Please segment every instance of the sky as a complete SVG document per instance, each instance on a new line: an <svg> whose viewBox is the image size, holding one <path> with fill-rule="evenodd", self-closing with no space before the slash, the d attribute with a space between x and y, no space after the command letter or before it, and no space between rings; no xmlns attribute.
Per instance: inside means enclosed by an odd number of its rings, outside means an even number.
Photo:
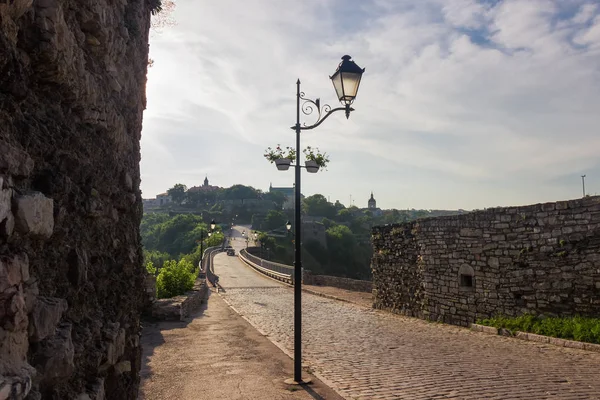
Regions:
<svg viewBox="0 0 600 400"><path fill-rule="evenodd" d="M330 78L345 53L365 70L349 120L340 112L331 116L318 128L301 133L301 147L314 146L327 153L331 161L326 170L313 175L302 171L302 194L320 193L332 200L365 208L372 190L379 208L466 209L529 204L582 197L582 174L587 194L600 193L600 0L231 0L207 1L179 0L170 17L177 23L151 32L150 55L155 64L148 70L147 101L142 133L141 196L151 198L178 183L200 186L207 175L212 185L227 187L239 183L267 191L271 182L275 186L293 186L294 171L280 172L263 157L266 147L295 145L296 80L307 97L335 107L339 106ZM302 122L314 123L315 115L303 115Z"/></svg>

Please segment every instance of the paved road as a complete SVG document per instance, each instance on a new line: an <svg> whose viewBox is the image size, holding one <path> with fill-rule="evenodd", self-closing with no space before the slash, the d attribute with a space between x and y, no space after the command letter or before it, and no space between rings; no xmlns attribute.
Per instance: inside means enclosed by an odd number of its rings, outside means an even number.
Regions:
<svg viewBox="0 0 600 400"><path fill-rule="evenodd" d="M461 328L407 318L303 293L303 363L325 379L336 390L348 399L600 399L600 353L587 352L477 333ZM215 261L215 269L225 290L221 295L273 341L293 353L293 294L291 289L259 275L235 258L219 254Z"/></svg>

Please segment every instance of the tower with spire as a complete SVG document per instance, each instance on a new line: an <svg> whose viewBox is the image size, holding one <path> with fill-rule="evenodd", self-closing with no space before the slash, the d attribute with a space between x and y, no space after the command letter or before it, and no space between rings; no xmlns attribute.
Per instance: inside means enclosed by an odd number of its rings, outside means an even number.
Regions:
<svg viewBox="0 0 600 400"><path fill-rule="evenodd" d="M368 201L368 209L373 210L375 210L377 208L376 205L376 201L373 196L373 192L371 192L371 196L369 200Z"/></svg>
<svg viewBox="0 0 600 400"><path fill-rule="evenodd" d="M207 176L206 174L203 184L204 187L208 187L209 186L209 182Z"/></svg>

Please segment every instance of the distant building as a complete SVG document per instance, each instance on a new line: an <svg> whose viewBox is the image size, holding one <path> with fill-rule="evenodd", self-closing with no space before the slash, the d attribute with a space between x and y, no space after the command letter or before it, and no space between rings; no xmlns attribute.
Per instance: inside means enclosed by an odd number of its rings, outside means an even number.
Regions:
<svg viewBox="0 0 600 400"><path fill-rule="evenodd" d="M373 196L373 192L371 192L371 196L369 200L368 201L368 209L373 210L375 210L377 208L376 205L376 201Z"/></svg>
<svg viewBox="0 0 600 400"><path fill-rule="evenodd" d="M143 199L142 202L144 211L148 211L150 210L157 209L172 202L172 200L168 193L160 193L155 198L151 199Z"/></svg>
<svg viewBox="0 0 600 400"><path fill-rule="evenodd" d="M158 206L162 206L168 204L172 202L172 200L171 196L167 193L162 193L157 195L156 196L156 201L158 205Z"/></svg>
<svg viewBox="0 0 600 400"><path fill-rule="evenodd" d="M210 185L207 177L206 175L202 186L194 186L189 188L187 192L211 192L216 190L220 188L217 186Z"/></svg>
<svg viewBox="0 0 600 400"><path fill-rule="evenodd" d="M270 183L269 192L277 192L281 193L285 195L285 200L283 204L283 209L293 209L294 207L295 187L274 187Z"/></svg>
<svg viewBox="0 0 600 400"><path fill-rule="evenodd" d="M373 192L371 192L371 195L369 200L368 201L368 207L367 209L372 212L373 216L375 216L377 217L382 215L382 210L376 207L376 200L374 199Z"/></svg>

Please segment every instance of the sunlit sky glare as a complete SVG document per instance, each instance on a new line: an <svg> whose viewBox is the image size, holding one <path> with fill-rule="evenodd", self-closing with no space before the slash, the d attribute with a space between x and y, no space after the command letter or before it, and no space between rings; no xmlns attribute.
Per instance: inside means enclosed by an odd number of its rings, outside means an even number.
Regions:
<svg viewBox="0 0 600 400"><path fill-rule="evenodd" d="M293 186L293 171L280 172L263 158L264 148L275 145L290 146L295 143L295 84L298 77L307 96L337 107L334 89L329 78L345 53L366 70L349 121L342 113L334 114L315 130L302 132L302 146L316 146L330 155L328 171L302 175L302 193L308 195L319 193L348 205L365 206L372 190L380 208L469 209L570 199L582 196L581 175L586 174L586 193L600 193L600 0L301 0L233 0L203 1L179 0L172 16L178 24L151 34L150 55L155 64L148 71L147 100L142 136L142 196L149 199L178 183L200 186L206 174L213 185L226 187L239 183L267 191L271 181L274 186ZM310 123L315 119L307 115L302 121Z"/></svg>

